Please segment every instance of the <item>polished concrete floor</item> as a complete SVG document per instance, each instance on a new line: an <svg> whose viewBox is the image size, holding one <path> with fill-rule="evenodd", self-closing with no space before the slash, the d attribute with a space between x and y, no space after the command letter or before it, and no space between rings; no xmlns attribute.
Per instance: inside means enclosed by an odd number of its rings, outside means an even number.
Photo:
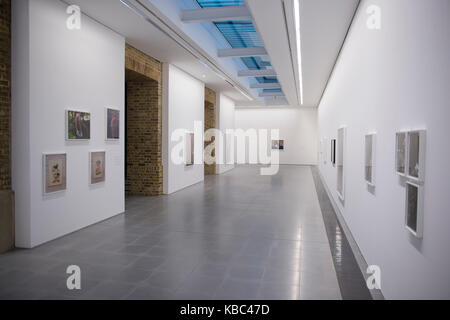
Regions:
<svg viewBox="0 0 450 320"><path fill-rule="evenodd" d="M169 196L127 198L126 213L31 250L16 250L0 256L0 299L342 299L341 291L330 246L312 174L311 168L306 166L282 166L277 176L260 176L258 167L242 166L222 176L208 176L205 181ZM81 268L82 290L69 291L66 286L68 265L77 265Z"/></svg>

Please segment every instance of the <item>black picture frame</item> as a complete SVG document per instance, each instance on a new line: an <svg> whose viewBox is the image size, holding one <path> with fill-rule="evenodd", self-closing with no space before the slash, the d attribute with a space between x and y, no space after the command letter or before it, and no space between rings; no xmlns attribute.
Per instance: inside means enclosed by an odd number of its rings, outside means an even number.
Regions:
<svg viewBox="0 0 450 320"><path fill-rule="evenodd" d="M336 139L332 139L331 142L331 162L334 166L336 163Z"/></svg>

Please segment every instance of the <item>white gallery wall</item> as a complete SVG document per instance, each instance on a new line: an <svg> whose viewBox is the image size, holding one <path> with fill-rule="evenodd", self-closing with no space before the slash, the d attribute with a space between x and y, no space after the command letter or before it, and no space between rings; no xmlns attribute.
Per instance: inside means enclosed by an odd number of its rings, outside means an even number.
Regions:
<svg viewBox="0 0 450 320"><path fill-rule="evenodd" d="M381 269L381 288L385 297L390 299L439 298L450 298L450 252L448 248L450 241L450 196L450 173L448 162L450 155L448 145L450 110L450 58L450 0L425 1L421 0L373 0L362 1L335 69L318 110L319 140L327 138L327 164L320 160L320 171L331 194L369 265L378 265ZM405 228L405 182L395 173L395 132L410 129L427 129L424 193L424 224L423 239L414 238ZM339 126L347 126L346 148L344 158L345 202L339 201L336 190L337 170L330 163L330 139L336 139ZM376 132L376 190L368 190L364 177L364 135L370 132ZM367 29L368 5L377 5L381 10L381 30Z"/></svg>
<svg viewBox="0 0 450 320"><path fill-rule="evenodd" d="M204 109L205 85L201 82L173 65L164 63L163 68L163 175L164 179L163 185L164 193L169 194L175 192L204 180L203 147L204 119ZM186 166L185 163L175 163L172 154L179 156L184 160L184 134L190 132L195 134L194 150L195 154L195 164L191 166ZM194 124L197 123L197 131ZM177 134L181 132L181 136Z"/></svg>
<svg viewBox="0 0 450 320"><path fill-rule="evenodd" d="M83 15L81 30L69 30L66 26L68 15L66 11L67 5L60 1L44 0L14 0L12 4L13 15L12 38L13 47L12 76L13 85L12 100L12 156L13 188L16 194L16 246L30 248L123 212L124 208L124 71L124 38ZM43 153L67 153L67 190L50 195L43 195ZM65 113L66 109L86 111L91 113L91 139L87 141L65 141ZM89 155L90 151L106 151L106 182L95 185L89 185L90 172ZM120 131L121 141L105 142L105 107L120 109L121 113Z"/></svg>
<svg viewBox="0 0 450 320"><path fill-rule="evenodd" d="M217 143L216 145L217 151L216 153L220 162L216 167L216 171L218 174L222 174L231 170L235 167L233 157L234 153L233 140L235 139L230 138L232 141L229 142L229 148L227 151L227 141L226 143L227 135L226 136L227 130L234 130L235 126L235 105L234 101L222 94L216 94L216 110L218 122L217 128L221 131L223 138L220 144L220 139L216 139ZM227 152L231 153L227 157Z"/></svg>
<svg viewBox="0 0 450 320"><path fill-rule="evenodd" d="M236 129L242 129L245 131L249 129L257 129L255 130L265 129L269 130L269 138L271 129L279 129L279 139L284 141L284 150L280 150L279 154L280 158L280 164L305 165L313 165L317 163L317 108L297 108L281 107L263 107L237 108L235 114L235 125ZM246 149L247 156L246 159L248 162L248 143Z"/></svg>

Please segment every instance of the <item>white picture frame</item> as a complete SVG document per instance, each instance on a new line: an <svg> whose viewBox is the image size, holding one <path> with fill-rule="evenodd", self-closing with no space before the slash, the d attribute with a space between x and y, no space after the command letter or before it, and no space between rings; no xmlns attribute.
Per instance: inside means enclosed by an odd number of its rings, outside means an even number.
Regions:
<svg viewBox="0 0 450 320"><path fill-rule="evenodd" d="M50 153L42 153L42 176L43 194L48 195L65 192L67 189L67 165L68 161L67 153L63 152L54 152ZM59 175L60 177L60 182L55 183L50 181L50 174L51 174L49 166L53 165L49 161L59 161L60 169Z"/></svg>
<svg viewBox="0 0 450 320"><path fill-rule="evenodd" d="M185 145L184 152L185 162L185 166L193 166L195 161L195 139L194 132L186 132L185 135Z"/></svg>
<svg viewBox="0 0 450 320"><path fill-rule="evenodd" d="M107 182L106 181L106 175L107 171L106 162L106 150L94 150L89 152L89 185L96 185ZM94 157L98 157L101 162L100 165L101 175L100 177L96 171L96 170L94 162Z"/></svg>
<svg viewBox="0 0 450 320"><path fill-rule="evenodd" d="M105 141L119 141L120 139L121 114L121 110L116 108L109 107L105 107L104 115L105 123ZM110 115L110 111L118 113L117 128L110 128L110 121L109 117ZM114 137L117 136L117 138Z"/></svg>
<svg viewBox="0 0 450 320"><path fill-rule="evenodd" d="M66 141L90 141L92 137L91 123L92 121L92 115L90 111L74 109L65 109L65 137ZM71 126L70 120L70 113L76 113L89 116L88 120L83 119L80 125L79 131ZM79 138L73 138L76 136L83 136ZM71 132L71 129L72 129L76 132Z"/></svg>
<svg viewBox="0 0 450 320"><path fill-rule="evenodd" d="M398 131L400 132L396 132L395 141L395 171L399 176L406 177L407 159L407 131Z"/></svg>
<svg viewBox="0 0 450 320"><path fill-rule="evenodd" d="M407 137L406 141L407 145L406 170L406 175L407 179L413 181L418 184L423 184L425 180L425 165L426 143L426 130L413 130L407 132Z"/></svg>
<svg viewBox="0 0 450 320"><path fill-rule="evenodd" d="M422 238L423 236L424 195L424 190L422 185L415 183L411 181L407 181L406 184L405 217L405 226L408 231L414 236L418 238Z"/></svg>
<svg viewBox="0 0 450 320"><path fill-rule="evenodd" d="M366 183L371 187L375 187L376 183L376 136L377 136L376 132L372 132L365 135L365 158L364 175Z"/></svg>
<svg viewBox="0 0 450 320"><path fill-rule="evenodd" d="M337 186L336 188L338 196L341 201L345 201L345 160L346 140L347 130L346 126L342 126L338 128L337 139L336 157L337 175Z"/></svg>

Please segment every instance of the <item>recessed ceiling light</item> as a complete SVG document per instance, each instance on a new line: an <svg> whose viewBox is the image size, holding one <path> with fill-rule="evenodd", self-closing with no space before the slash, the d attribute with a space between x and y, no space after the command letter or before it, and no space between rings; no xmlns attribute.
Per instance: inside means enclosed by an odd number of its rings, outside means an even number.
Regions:
<svg viewBox="0 0 450 320"><path fill-rule="evenodd" d="M204 74L202 74L202 78L206 78L206 75Z"/></svg>

